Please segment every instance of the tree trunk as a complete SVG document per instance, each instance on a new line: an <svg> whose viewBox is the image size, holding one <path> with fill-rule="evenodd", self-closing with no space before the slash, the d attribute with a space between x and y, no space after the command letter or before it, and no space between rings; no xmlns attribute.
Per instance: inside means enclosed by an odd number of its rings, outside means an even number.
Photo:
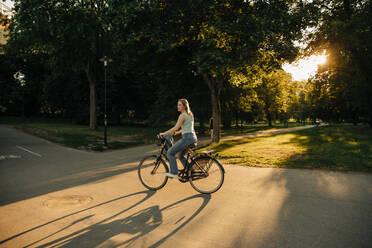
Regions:
<svg viewBox="0 0 372 248"><path fill-rule="evenodd" d="M221 134L221 130L220 126L221 122L221 107L219 98L222 87L223 81L223 79L211 79L207 74L203 73L203 77L208 86L210 90L211 98L212 111L213 123L213 134L212 143L218 143L220 140Z"/></svg>
<svg viewBox="0 0 372 248"><path fill-rule="evenodd" d="M221 120L221 113L220 106L219 97L215 89L213 90L211 90L211 100L212 106L213 120L213 134L212 143L218 143L220 140L221 135L220 134L221 130L220 126Z"/></svg>
<svg viewBox="0 0 372 248"><path fill-rule="evenodd" d="M269 127L272 127L272 117L270 112L268 108L265 108L266 115L268 122Z"/></svg>
<svg viewBox="0 0 372 248"><path fill-rule="evenodd" d="M344 3L344 7L347 19L350 19L352 13L350 4L350 0L344 0L343 3Z"/></svg>
<svg viewBox="0 0 372 248"><path fill-rule="evenodd" d="M204 134L206 132L205 123L206 123L208 122L204 119L206 118L201 117L203 118L199 118L199 130L198 130L200 134Z"/></svg>
<svg viewBox="0 0 372 248"><path fill-rule="evenodd" d="M96 81L96 77L93 66L93 59L89 59L89 60L86 66L85 71L89 82L90 94L90 118L89 125L90 129L95 130L97 129L96 114L96 96L95 89Z"/></svg>

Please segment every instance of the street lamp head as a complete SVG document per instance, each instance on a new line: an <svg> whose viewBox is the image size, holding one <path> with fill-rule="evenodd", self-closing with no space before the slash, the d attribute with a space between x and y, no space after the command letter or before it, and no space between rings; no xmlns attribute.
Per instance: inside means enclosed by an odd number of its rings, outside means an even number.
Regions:
<svg viewBox="0 0 372 248"><path fill-rule="evenodd" d="M108 62L112 62L112 59L107 57L108 56L105 56L101 58L100 57L99 61L104 63L105 68L108 64Z"/></svg>
<svg viewBox="0 0 372 248"><path fill-rule="evenodd" d="M20 71L17 72L13 75L14 79L15 79L19 82L22 87L25 86L25 82L24 78L25 80L25 75Z"/></svg>

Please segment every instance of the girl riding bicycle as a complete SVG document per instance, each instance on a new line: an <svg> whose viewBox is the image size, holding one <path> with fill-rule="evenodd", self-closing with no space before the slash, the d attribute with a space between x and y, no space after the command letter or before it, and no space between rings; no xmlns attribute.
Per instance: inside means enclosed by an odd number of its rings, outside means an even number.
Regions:
<svg viewBox="0 0 372 248"><path fill-rule="evenodd" d="M169 160L170 166L170 173L166 173L166 176L172 178L178 178L178 169L175 154L179 153L179 158L183 165L187 164L184 155L186 154L188 146L197 142L197 137L194 128L194 118L193 114L190 109L189 102L185 99L178 99L177 110L181 113L178 118L176 125L172 128L167 131L159 134L162 136L171 135L177 135L182 133L182 138L178 141L167 151L167 155Z"/></svg>

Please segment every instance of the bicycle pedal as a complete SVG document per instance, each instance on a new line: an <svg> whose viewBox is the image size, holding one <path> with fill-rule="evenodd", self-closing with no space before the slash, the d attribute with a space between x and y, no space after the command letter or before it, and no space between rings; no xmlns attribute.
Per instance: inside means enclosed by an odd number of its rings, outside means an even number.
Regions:
<svg viewBox="0 0 372 248"><path fill-rule="evenodd" d="M179 177L178 179L180 182L185 183L189 181L187 177Z"/></svg>

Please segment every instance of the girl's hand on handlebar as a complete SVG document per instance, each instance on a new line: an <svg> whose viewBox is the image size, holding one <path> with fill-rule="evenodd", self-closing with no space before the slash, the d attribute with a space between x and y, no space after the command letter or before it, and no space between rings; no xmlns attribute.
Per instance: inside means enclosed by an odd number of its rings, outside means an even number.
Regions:
<svg viewBox="0 0 372 248"><path fill-rule="evenodd" d="M180 130L175 132L174 133L173 135L175 136L178 135L182 133L182 130Z"/></svg>

